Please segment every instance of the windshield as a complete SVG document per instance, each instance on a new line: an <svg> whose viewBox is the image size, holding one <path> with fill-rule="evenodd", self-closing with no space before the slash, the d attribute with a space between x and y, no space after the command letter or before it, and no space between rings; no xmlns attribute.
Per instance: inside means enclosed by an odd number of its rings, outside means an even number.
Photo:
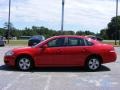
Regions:
<svg viewBox="0 0 120 90"><path fill-rule="evenodd" d="M39 47L46 43L48 43L46 42L52 39L53 38L49 38L47 39L43 41L42 41L34 46L31 47Z"/></svg>

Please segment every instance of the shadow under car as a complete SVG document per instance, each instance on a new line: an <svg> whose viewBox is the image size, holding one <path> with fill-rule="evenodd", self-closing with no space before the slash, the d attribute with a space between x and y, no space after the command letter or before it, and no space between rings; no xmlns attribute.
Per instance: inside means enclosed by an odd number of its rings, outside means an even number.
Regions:
<svg viewBox="0 0 120 90"><path fill-rule="evenodd" d="M40 68L35 68L29 71L30 72L92 72L87 70L86 70L82 67L44 67ZM0 67L0 71L21 71L19 70L14 67L7 66L5 65L1 65ZM111 71L110 68L106 67L107 66L102 65L100 69L95 72L102 72ZM28 72L28 71L27 70L27 72Z"/></svg>

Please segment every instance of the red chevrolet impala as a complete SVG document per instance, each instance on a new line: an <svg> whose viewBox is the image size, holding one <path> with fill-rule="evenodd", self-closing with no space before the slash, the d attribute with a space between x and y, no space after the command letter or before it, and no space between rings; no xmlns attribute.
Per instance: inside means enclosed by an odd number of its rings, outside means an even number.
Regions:
<svg viewBox="0 0 120 90"><path fill-rule="evenodd" d="M92 71L98 70L100 68L101 64L113 62L117 61L116 60L116 54L113 46L111 45L104 44L101 42L87 38L83 36L80 36L64 35L62 36L55 36L43 41L35 46L31 47L21 48L17 48L9 51L5 53L4 60L4 61L6 65L15 66L21 70L29 70L33 68L34 67L68 67L79 66L83 66Z"/></svg>

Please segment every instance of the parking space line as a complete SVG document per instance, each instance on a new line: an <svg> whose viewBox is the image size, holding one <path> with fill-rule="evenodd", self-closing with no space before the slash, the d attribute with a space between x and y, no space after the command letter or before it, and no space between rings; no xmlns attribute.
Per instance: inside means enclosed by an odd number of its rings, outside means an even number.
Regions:
<svg viewBox="0 0 120 90"><path fill-rule="evenodd" d="M23 76L25 75L23 74L20 75L11 82L1 89L4 90L8 90L12 85L18 81L19 81L19 79Z"/></svg>
<svg viewBox="0 0 120 90"><path fill-rule="evenodd" d="M45 86L44 90L49 90L50 82L52 78L51 74L50 76L48 76L47 82Z"/></svg>

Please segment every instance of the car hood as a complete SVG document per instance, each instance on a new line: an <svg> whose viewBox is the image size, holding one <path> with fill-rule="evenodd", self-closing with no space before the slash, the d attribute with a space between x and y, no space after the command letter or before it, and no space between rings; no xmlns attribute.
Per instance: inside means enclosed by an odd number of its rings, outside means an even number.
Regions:
<svg viewBox="0 0 120 90"><path fill-rule="evenodd" d="M13 51L15 52L22 51L25 52L23 51L28 51L33 49L33 47L25 47L21 48L14 48Z"/></svg>

